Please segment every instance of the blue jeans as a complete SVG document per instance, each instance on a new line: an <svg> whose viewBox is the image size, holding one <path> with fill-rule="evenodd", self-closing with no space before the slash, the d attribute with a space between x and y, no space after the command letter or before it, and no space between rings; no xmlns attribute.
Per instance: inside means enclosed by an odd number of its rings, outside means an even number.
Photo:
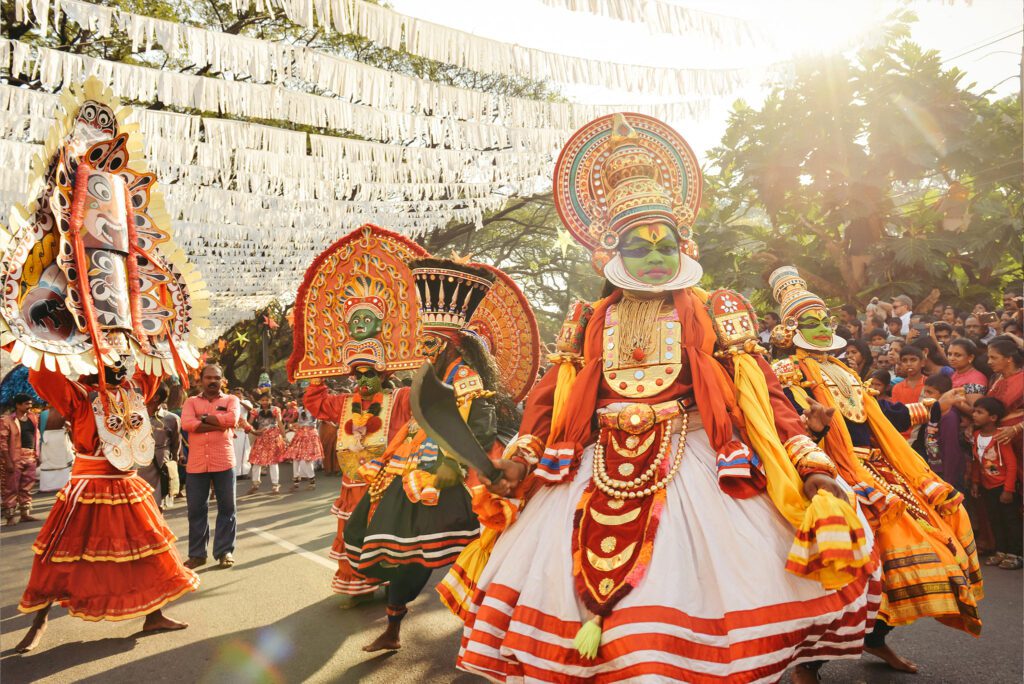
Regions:
<svg viewBox="0 0 1024 684"><path fill-rule="evenodd" d="M189 474L186 483L189 529L189 557L206 558L210 534L208 517L210 484L212 481L217 503L217 514L213 548L214 558L221 558L224 554L233 552L236 535L236 486L234 470L230 469L226 471Z"/></svg>

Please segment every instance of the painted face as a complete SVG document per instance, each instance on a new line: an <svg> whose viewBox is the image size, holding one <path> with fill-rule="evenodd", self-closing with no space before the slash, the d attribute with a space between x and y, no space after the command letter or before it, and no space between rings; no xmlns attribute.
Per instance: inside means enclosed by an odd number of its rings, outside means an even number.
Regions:
<svg viewBox="0 0 1024 684"><path fill-rule="evenodd" d="M443 337L432 333L424 333L417 339L417 354L422 356L432 361L439 357L445 347L446 341Z"/></svg>
<svg viewBox="0 0 1024 684"><path fill-rule="evenodd" d="M348 325L349 332L352 338L357 341L362 341L376 336L380 333L382 325L382 320L373 313L367 309L356 309L349 318Z"/></svg>
<svg viewBox="0 0 1024 684"><path fill-rule="evenodd" d="M833 322L826 312L817 310L806 312L799 317L797 321L798 332L809 345L819 348L828 348L833 340Z"/></svg>
<svg viewBox="0 0 1024 684"><path fill-rule="evenodd" d="M660 222L652 224L636 226L628 231L622 238L619 249L626 271L634 278L646 284L657 285L666 283L678 274L680 266L680 256L678 239L673 229L665 223Z"/></svg>
<svg viewBox="0 0 1024 684"><path fill-rule="evenodd" d="M357 366L353 372L353 378L355 379L357 392L362 396L368 397L379 393L382 389L382 378L379 372L375 369L369 366Z"/></svg>

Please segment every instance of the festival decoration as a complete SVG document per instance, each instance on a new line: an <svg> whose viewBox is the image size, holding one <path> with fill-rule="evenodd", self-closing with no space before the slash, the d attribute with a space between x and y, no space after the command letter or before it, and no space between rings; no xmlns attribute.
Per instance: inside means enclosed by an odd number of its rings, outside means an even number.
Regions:
<svg viewBox="0 0 1024 684"><path fill-rule="evenodd" d="M764 74L755 69L691 69L616 63L549 52L493 40L398 13L388 8L359 0L330 0L315 4L320 26L331 27L339 33L363 35L375 43L400 51L406 50L426 58L463 67L477 72L571 83L599 84L613 90L639 92L655 90L682 95L697 91L721 94L731 92L745 82L755 80ZM253 6L260 10L268 6L279 7L292 22L312 27L315 23L313 4L298 0L234 0L235 10ZM33 14L45 32L49 2L36 0L15 0L16 14L19 18Z"/></svg>
<svg viewBox="0 0 1024 684"><path fill-rule="evenodd" d="M414 282L407 261L427 255L423 249L408 239L377 226L366 224L336 242L318 256L308 268L296 298L293 352L287 364L289 378L293 380L349 374L356 361L371 365L380 371L409 370L420 366L424 360L416 353L417 307Z"/></svg>
<svg viewBox="0 0 1024 684"><path fill-rule="evenodd" d="M186 375L186 368L197 365L198 326L207 312L204 284L169 237L167 216L154 174L147 170L137 125L126 123L129 113L96 78L62 94L59 120L32 168L30 201L11 210L10 241L4 253L0 275L0 342L18 363L37 369L42 365L69 375L94 373L103 365L121 363L126 356L134 356L146 373Z"/></svg>

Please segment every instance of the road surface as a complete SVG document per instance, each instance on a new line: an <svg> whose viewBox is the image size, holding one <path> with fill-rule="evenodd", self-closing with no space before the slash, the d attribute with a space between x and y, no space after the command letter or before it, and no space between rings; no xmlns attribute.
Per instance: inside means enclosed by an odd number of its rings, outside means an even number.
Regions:
<svg viewBox="0 0 1024 684"><path fill-rule="evenodd" d="M190 623L188 630L141 637L141 619L119 623L88 623L68 616L62 608L55 608L44 640L38 651L22 656L12 652L31 622L15 609L28 576L32 544L41 522L6 528L0 534L0 672L4 684L90 682L139 684L209 682L379 682L387 684L410 682L472 682L480 680L453 670L461 626L429 589L413 604L403 626L403 648L400 652L370 655L361 650L385 625L383 601L349 607L328 589L334 566L327 556L334 534L335 519L328 512L340 481L335 477L320 477L318 490L270 497L266 480L261 495L244 496L249 481L240 482L236 567L224 571L211 564L200 569L201 590L169 605L168 615ZM895 631L890 638L899 651L920 664L922 672L916 676L894 674L872 658L830 664L823 672L826 682L905 683L1022 682L1022 572L986 569L987 598L982 605L985 635L978 640L929 620ZM183 504L166 511L170 526L179 537L178 552L186 556L187 521ZM39 497L36 512L45 515L54 499L50 494ZM285 464L281 474L286 492L291 470Z"/></svg>

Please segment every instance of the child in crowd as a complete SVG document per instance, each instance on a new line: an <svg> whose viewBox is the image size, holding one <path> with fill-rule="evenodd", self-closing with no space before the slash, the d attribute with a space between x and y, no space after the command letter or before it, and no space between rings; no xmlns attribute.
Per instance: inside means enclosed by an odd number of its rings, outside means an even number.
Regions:
<svg viewBox="0 0 1024 684"><path fill-rule="evenodd" d="M904 379L893 386L892 395L894 401L906 404L914 403L920 401L924 386L925 379L923 374L924 362L924 352L918 347L911 345L905 345L900 352L900 368Z"/></svg>
<svg viewBox="0 0 1024 684"><path fill-rule="evenodd" d="M304 406L295 408L294 431L292 439L283 456L283 460L291 460L293 464L293 478L292 491L297 491L303 481L307 482L308 489L315 490L315 463L323 459L323 452L317 428L317 420Z"/></svg>
<svg viewBox="0 0 1024 684"><path fill-rule="evenodd" d="M249 455L249 460L252 466L251 475L252 484L248 493L253 494L259 491L263 466L268 466L272 485L270 494L280 494L279 475L279 465L284 454L285 446L283 435L283 423L281 410L273 405L270 390L266 388L259 397L259 406L250 414L249 421L253 428L256 438Z"/></svg>
<svg viewBox="0 0 1024 684"><path fill-rule="evenodd" d="M972 439L971 484L972 497L983 499L995 538L996 553L986 561L986 565L1009 569L1020 569L1024 564L1022 557L1022 522L1020 512L1021 499L1017 489L1017 458L1010 443L999 444L995 439L998 423L1006 414L1006 407L1002 402L991 397L981 397L974 402L972 416L975 429Z"/></svg>
<svg viewBox="0 0 1024 684"><path fill-rule="evenodd" d="M949 376L940 372L931 374L926 380L921 395L923 400L930 399L936 402L930 409L930 418L926 429L919 430L912 446L919 455L930 461L929 454L929 445L933 439L941 439L939 433L941 410L938 405L939 399L952 389L952 382ZM958 419L952 433L946 436L956 438L956 432L959 427ZM937 470L936 473L942 475L943 470Z"/></svg>
<svg viewBox="0 0 1024 684"><path fill-rule="evenodd" d="M885 323L888 334L888 339L891 341L895 339L903 339L902 332L902 326L903 324L901 318L891 316L886 319Z"/></svg>
<svg viewBox="0 0 1024 684"><path fill-rule="evenodd" d="M877 393L876 398L879 400L886 400L891 401L890 384L891 386L891 374L886 370L876 370L871 373L867 381L870 388Z"/></svg>

